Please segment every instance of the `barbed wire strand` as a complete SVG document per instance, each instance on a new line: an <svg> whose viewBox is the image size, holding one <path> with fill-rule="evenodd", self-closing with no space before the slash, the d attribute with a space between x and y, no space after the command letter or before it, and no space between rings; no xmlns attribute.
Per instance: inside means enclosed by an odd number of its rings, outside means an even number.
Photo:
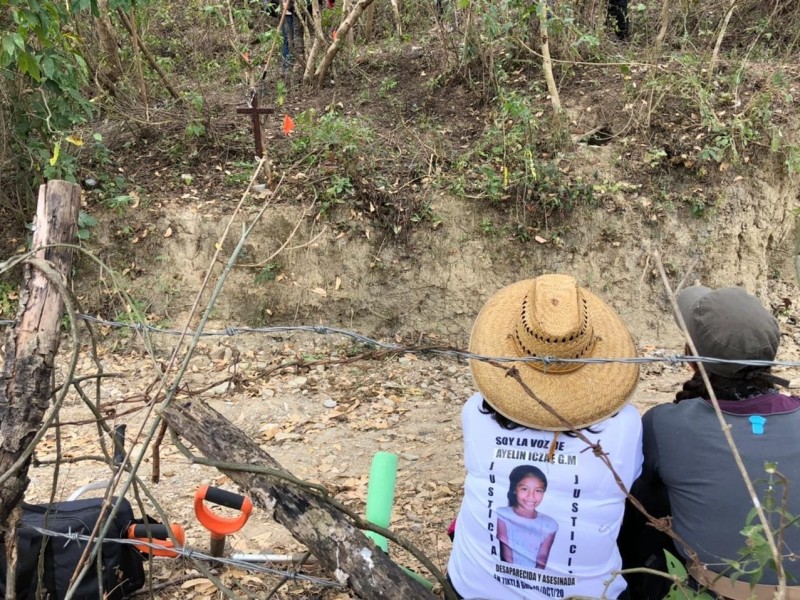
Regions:
<svg viewBox="0 0 800 600"><path fill-rule="evenodd" d="M322 586L340 588L346 587L338 582L297 572L275 569L262 564L223 557L215 557L193 548L186 546L182 547L169 547L168 550L182 557L214 562L246 570L282 577L293 580L301 580ZM71 531L60 532L29 524L20 522L20 528L29 529L50 537L60 538L68 540L62 545L66 548L71 542L81 541L94 542L98 541L96 537ZM165 545L142 539L116 538L104 537L100 541L104 543L114 543L137 546L145 546L152 549L165 550Z"/></svg>
<svg viewBox="0 0 800 600"><path fill-rule="evenodd" d="M800 361L743 359L727 359L679 354L656 356L642 356L622 358L589 357L585 358L531 357L500 357L483 355L456 348L429 346L404 346L378 340L350 330L322 325L297 325L291 326L253 327L231 326L217 330L199 332L199 337L236 337L242 334L258 334L270 336L297 333L309 333L321 335L337 335L352 339L365 345L392 352L422 355L434 355L459 359L506 363L542 363L546 365L564 363L591 364L625 363L630 364L644 364L665 363L673 365L688 363L719 364L729 364L761 368L768 367L800 368ZM142 322L133 323L109 320L85 314L77 314L78 318L87 322L111 328L125 328L142 333L170 335L181 335L183 331L166 328L161 328ZM0 326L8 326L17 324L12 320L0 320Z"/></svg>

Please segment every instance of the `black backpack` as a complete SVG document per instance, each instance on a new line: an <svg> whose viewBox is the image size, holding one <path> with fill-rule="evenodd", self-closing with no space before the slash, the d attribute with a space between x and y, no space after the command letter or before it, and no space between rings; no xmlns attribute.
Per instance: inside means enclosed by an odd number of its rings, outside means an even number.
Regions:
<svg viewBox="0 0 800 600"><path fill-rule="evenodd" d="M42 505L22 504L22 517L17 529L18 559L16 578L16 595L19 600L34 600L40 580L44 589L43 597L52 600L63 600L73 574L89 541L44 535L30 526L61 533L74 533L90 535L100 516L103 501L100 497ZM104 541L99 554L102 567L100 583L96 564L91 565L73 597L77 600L119 600L142 587L145 581L142 555L131 545ZM130 503L123 498L106 538L125 538L129 525L136 523ZM5 547L0 540L0 598L5 596L7 575ZM40 556L44 560L40 577Z"/></svg>

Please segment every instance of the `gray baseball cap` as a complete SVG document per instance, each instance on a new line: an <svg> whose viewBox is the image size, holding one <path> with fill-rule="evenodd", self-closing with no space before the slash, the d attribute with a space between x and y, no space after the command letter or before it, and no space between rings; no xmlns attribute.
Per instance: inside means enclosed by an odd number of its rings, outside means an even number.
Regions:
<svg viewBox="0 0 800 600"><path fill-rule="evenodd" d="M691 286L678 293L677 303L689 333L698 351L698 355L729 360L774 360L780 341L780 329L777 321L764 307L759 299L738 287L730 287L713 290L704 286ZM743 365L704 363L708 372L735 379L741 372L753 369Z"/></svg>

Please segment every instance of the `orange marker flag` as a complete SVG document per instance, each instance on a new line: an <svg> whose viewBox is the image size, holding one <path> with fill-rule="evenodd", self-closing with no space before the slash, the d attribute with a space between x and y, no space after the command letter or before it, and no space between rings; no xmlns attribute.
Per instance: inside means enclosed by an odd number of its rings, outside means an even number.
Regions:
<svg viewBox="0 0 800 600"><path fill-rule="evenodd" d="M285 115L283 120L282 131L284 135L289 135L294 132L295 128L295 123L293 119L289 115Z"/></svg>

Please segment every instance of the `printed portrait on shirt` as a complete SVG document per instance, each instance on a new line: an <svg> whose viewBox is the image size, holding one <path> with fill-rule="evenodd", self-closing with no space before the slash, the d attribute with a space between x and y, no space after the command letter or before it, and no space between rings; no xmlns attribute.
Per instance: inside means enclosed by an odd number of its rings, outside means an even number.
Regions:
<svg viewBox="0 0 800 600"><path fill-rule="evenodd" d="M543 471L537 467L528 464L515 467L509 475L509 486L507 494L508 506L497 509L497 535L501 561L528 568L545 569L558 528L556 521L539 510L547 489L547 479Z"/></svg>

